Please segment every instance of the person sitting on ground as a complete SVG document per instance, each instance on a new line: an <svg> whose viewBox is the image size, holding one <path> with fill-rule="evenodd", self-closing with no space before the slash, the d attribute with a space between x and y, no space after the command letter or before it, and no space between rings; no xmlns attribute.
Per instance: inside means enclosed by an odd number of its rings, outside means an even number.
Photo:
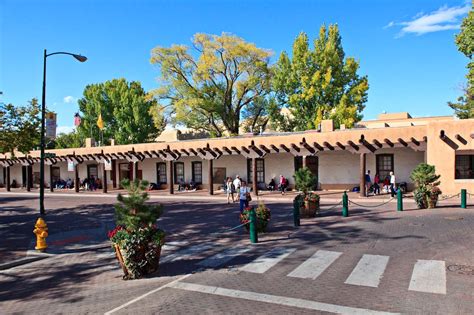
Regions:
<svg viewBox="0 0 474 315"><path fill-rule="evenodd" d="M267 187L267 188L269 191L273 191L275 190L276 184L274 178L275 177L272 177Z"/></svg>
<svg viewBox="0 0 474 315"><path fill-rule="evenodd" d="M288 184L288 180L282 175L280 175L279 190L280 190L282 195L284 195L286 191Z"/></svg>
<svg viewBox="0 0 474 315"><path fill-rule="evenodd" d="M102 187L102 183L100 178L96 178L95 183L96 190L97 189L101 189Z"/></svg>
<svg viewBox="0 0 474 315"><path fill-rule="evenodd" d="M191 180L188 187L189 189L190 190L195 191L197 186L196 187L196 183L192 180Z"/></svg>
<svg viewBox="0 0 474 315"><path fill-rule="evenodd" d="M66 189L71 189L73 185L72 181L69 177L68 180L66 182Z"/></svg>

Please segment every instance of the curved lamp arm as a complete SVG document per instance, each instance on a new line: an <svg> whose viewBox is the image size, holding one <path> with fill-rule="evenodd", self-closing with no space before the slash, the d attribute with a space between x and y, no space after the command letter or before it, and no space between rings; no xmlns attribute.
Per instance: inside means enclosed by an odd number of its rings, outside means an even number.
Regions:
<svg viewBox="0 0 474 315"><path fill-rule="evenodd" d="M85 62L87 59L87 57L81 55L65 52L53 52L55 53L46 54L45 57L48 57L52 55L62 54L66 55L70 55L74 57L77 60L81 62Z"/></svg>

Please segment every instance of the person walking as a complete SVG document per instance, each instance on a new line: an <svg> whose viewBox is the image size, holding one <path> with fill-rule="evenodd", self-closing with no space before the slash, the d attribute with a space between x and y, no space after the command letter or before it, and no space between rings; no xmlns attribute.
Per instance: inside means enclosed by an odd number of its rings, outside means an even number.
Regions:
<svg viewBox="0 0 474 315"><path fill-rule="evenodd" d="M241 213L242 213L244 209L248 207L249 206L250 196L250 188L248 187L247 186L245 181L242 181L241 184L239 192L239 202L240 200L239 207Z"/></svg>
<svg viewBox="0 0 474 315"><path fill-rule="evenodd" d="M235 191L238 193L241 186L242 181L241 180L239 175L237 175L233 182Z"/></svg>
<svg viewBox="0 0 474 315"><path fill-rule="evenodd" d="M369 195L369 191L372 184L371 181L370 171L369 169L365 175L365 196L368 197Z"/></svg>
<svg viewBox="0 0 474 315"><path fill-rule="evenodd" d="M390 174L390 187L391 197L393 198L395 196L396 184L396 179L393 171L391 171Z"/></svg>
<svg viewBox="0 0 474 315"><path fill-rule="evenodd" d="M234 197L235 189L232 178L228 176L226 184L227 201L228 205L230 203L230 199L232 199L232 203L236 202L235 201Z"/></svg>
<svg viewBox="0 0 474 315"><path fill-rule="evenodd" d="M376 173L374 179L374 193L375 195L379 195L380 193L380 177L379 173Z"/></svg>
<svg viewBox="0 0 474 315"><path fill-rule="evenodd" d="M287 179L282 175L280 175L279 187L279 191L280 189L282 195L284 195L286 191L288 183Z"/></svg>

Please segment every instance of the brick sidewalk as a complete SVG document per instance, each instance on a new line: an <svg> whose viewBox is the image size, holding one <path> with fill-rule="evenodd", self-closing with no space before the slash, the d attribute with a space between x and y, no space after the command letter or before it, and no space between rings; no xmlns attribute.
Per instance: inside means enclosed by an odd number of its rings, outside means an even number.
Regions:
<svg viewBox="0 0 474 315"><path fill-rule="evenodd" d="M306 307L312 301L331 305L393 312L446 314L451 313L472 313L474 302L474 276L461 271L473 265L474 215L473 209L443 208L432 210L415 210L414 205L408 205L405 212L396 212L394 203L373 209L351 206L349 218L341 218L339 209L323 212L321 217L302 220L302 226L297 229L292 226L290 203L269 203L273 214L269 232L259 236L260 243L224 263L205 271L199 271L206 258L241 246L248 247L248 235L242 230L216 235L209 234L237 224L237 206L217 203L185 202L164 200L166 213L159 222L170 234L168 240L174 245L163 252L160 276L136 281L121 281L121 271L105 238L96 244L104 247L77 251L83 240L79 240L75 251L0 272L0 308L7 313L42 313L49 312L79 314L107 312L133 299L167 284L186 274L196 273L179 282L187 288L167 287L121 309L117 313L249 313L315 313L310 309L189 291L191 285L227 289L245 296L246 292L256 296L277 297L299 298ZM112 200L101 198L89 198L47 197L48 222L52 231L67 233L93 225L100 226L112 221ZM408 291L413 266L420 259L442 261L454 271L446 272L447 282L445 295ZM343 283L362 256L367 254L389 256L389 263L378 288L371 288ZM315 280L290 278L286 275L319 250L341 253L341 257ZM17 226L31 233L30 219L34 219L36 200L26 197L2 197L2 203L9 209L1 214L2 222L10 215L23 222ZM255 274L238 270L269 251L280 247L294 248L294 252L263 274Z"/></svg>

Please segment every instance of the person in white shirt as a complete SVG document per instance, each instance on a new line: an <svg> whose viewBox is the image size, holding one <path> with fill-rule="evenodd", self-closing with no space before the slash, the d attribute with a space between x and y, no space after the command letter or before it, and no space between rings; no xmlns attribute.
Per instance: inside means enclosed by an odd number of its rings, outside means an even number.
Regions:
<svg viewBox="0 0 474 315"><path fill-rule="evenodd" d="M396 183L396 179L393 171L391 171L390 174L390 187L391 197L394 197L395 195Z"/></svg>
<svg viewBox="0 0 474 315"><path fill-rule="evenodd" d="M247 186L245 181L243 181L242 180L241 185L239 192L239 199L240 203L239 206L240 212L243 212L244 208L249 207L248 194L250 194L250 188L248 187Z"/></svg>
<svg viewBox="0 0 474 315"><path fill-rule="evenodd" d="M234 189L238 192L241 186L241 180L239 176L240 175L237 175L233 182L234 186Z"/></svg>

